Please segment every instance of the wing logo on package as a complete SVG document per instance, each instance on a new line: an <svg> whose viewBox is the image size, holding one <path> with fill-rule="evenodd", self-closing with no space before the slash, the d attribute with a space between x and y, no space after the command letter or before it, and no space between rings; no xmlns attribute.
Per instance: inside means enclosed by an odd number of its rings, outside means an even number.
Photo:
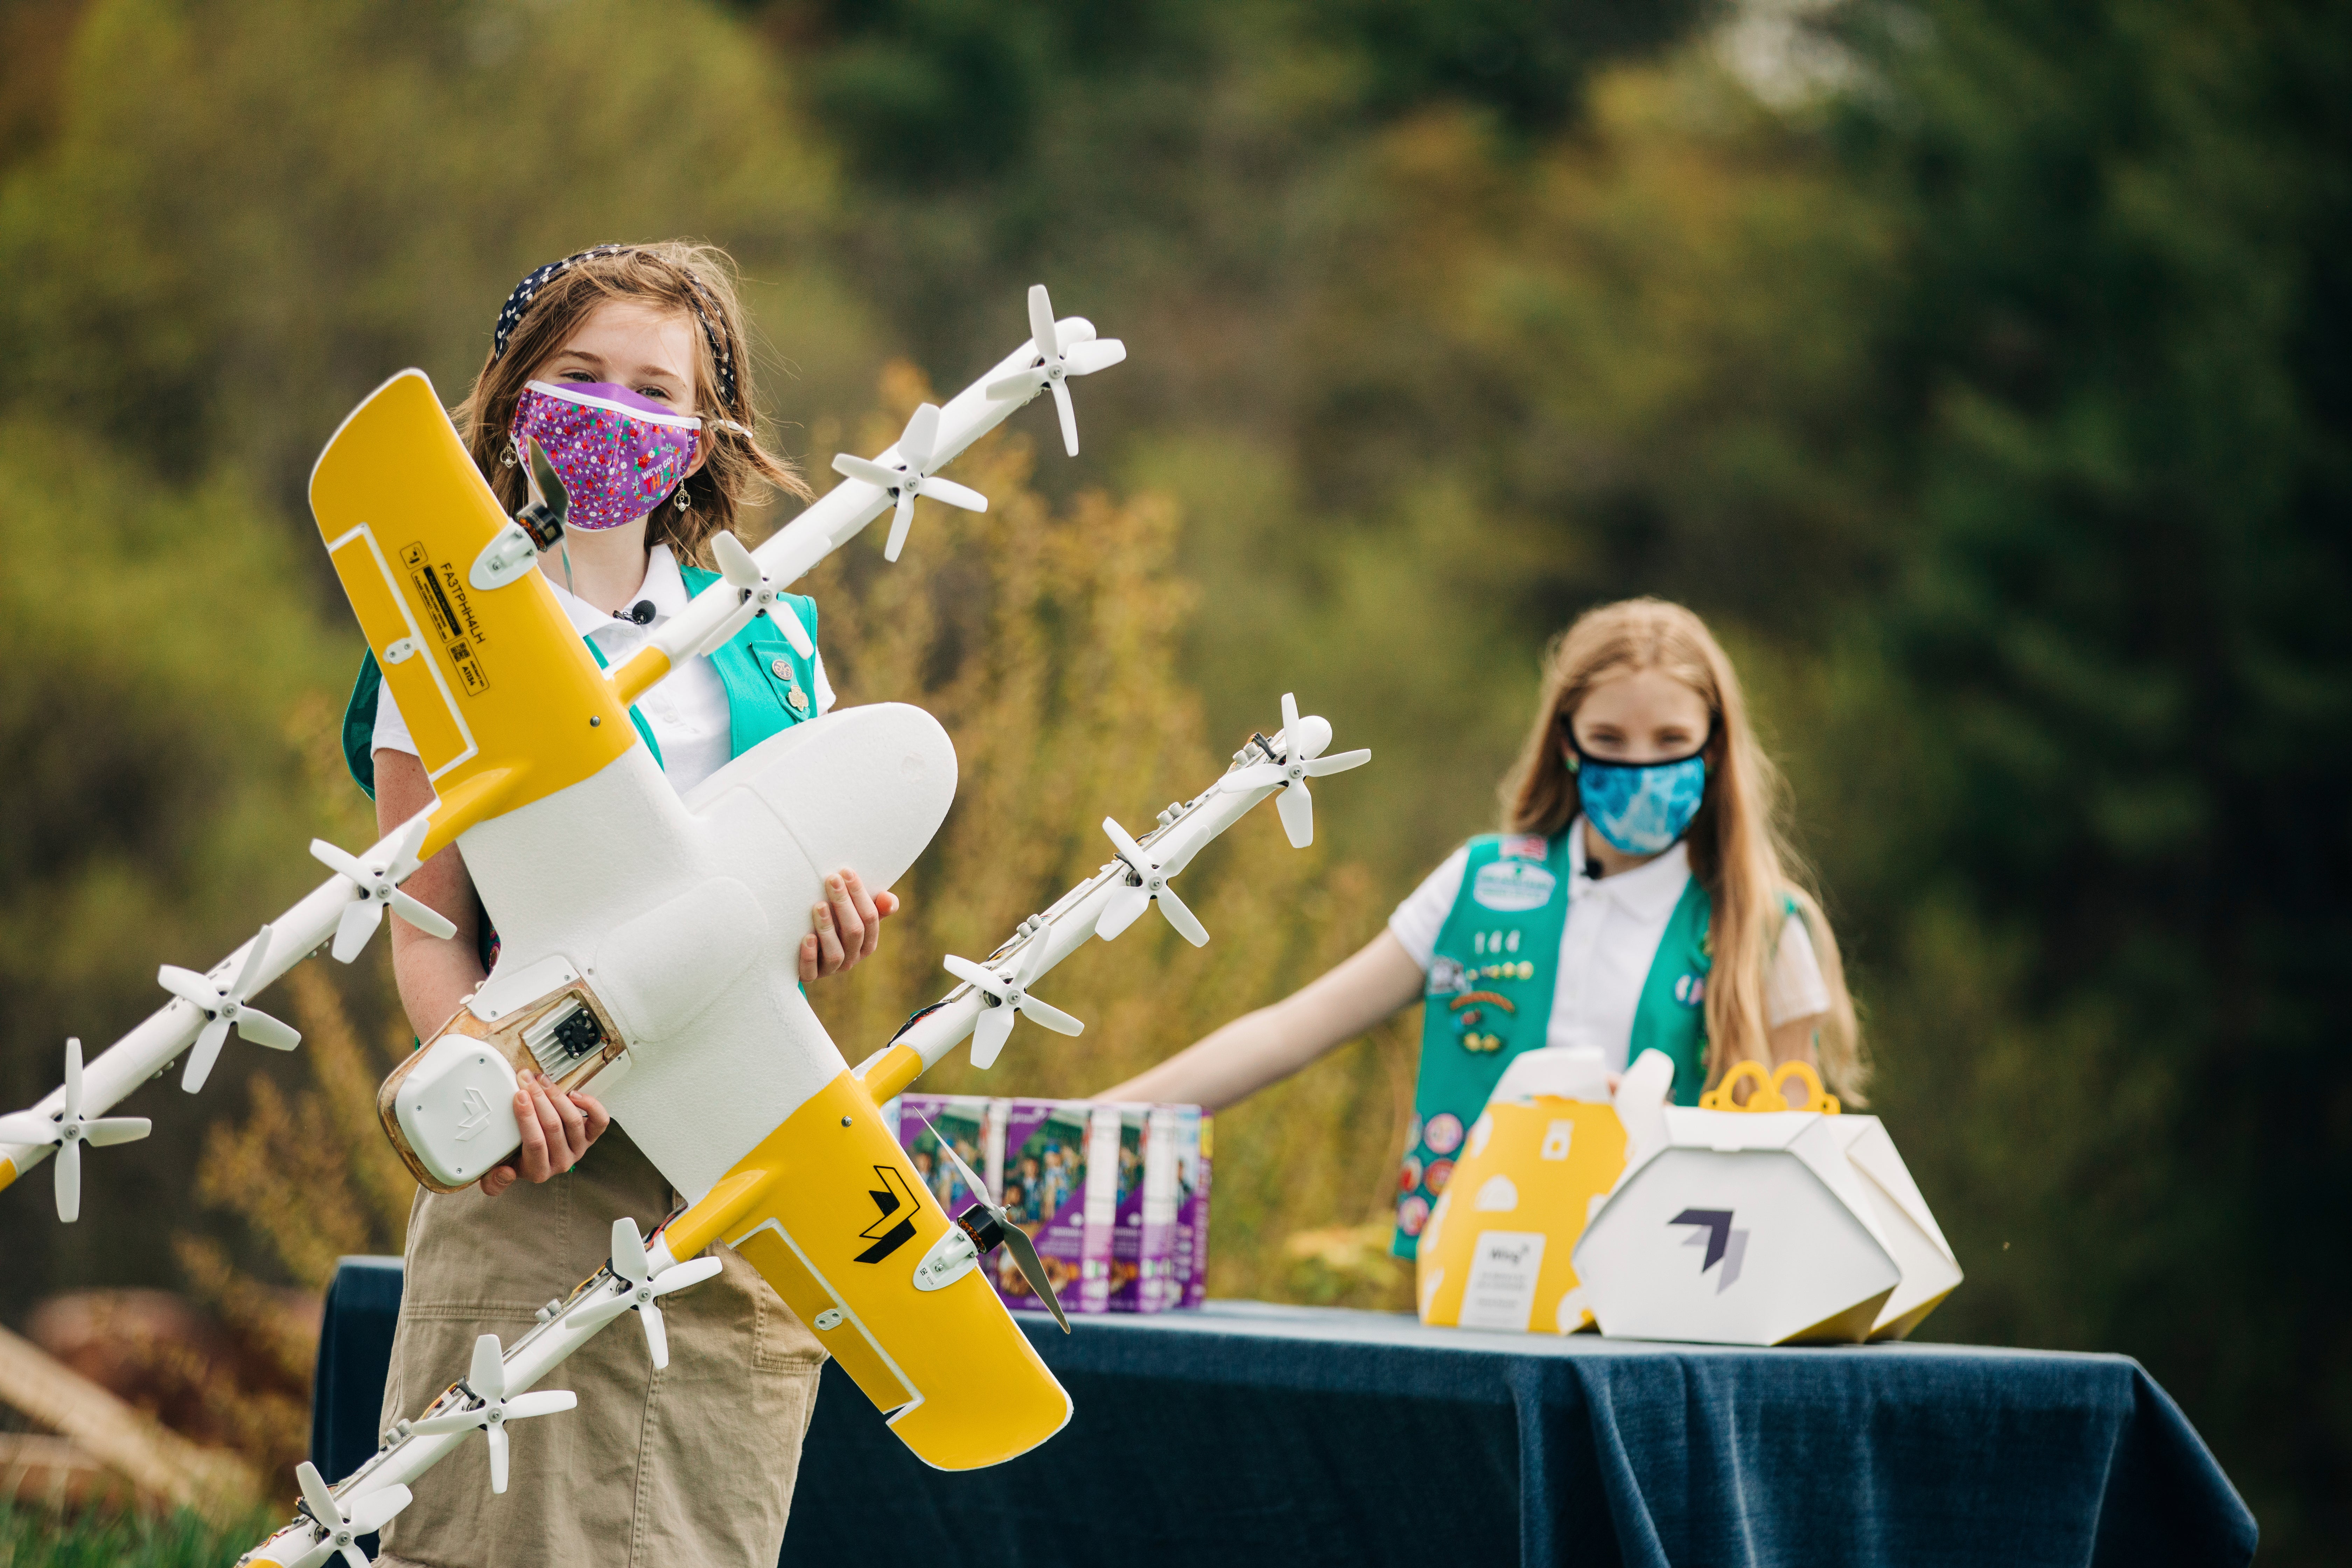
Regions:
<svg viewBox="0 0 2352 1568"><path fill-rule="evenodd" d="M490 1108L487 1095L478 1088L468 1088L463 1099L463 1108L466 1113L456 1139L458 1142L468 1142L481 1132L490 1122Z"/></svg>
<svg viewBox="0 0 2352 1568"><path fill-rule="evenodd" d="M1732 1228L1733 1211L1727 1209L1706 1209L1687 1207L1669 1222L1670 1226L1703 1226L1687 1237L1685 1246L1706 1246L1701 1269L1702 1276L1720 1264L1724 1267L1716 1287L1718 1295L1738 1279L1750 1231Z"/></svg>
<svg viewBox="0 0 2352 1568"><path fill-rule="evenodd" d="M915 1235L915 1199L899 1172L886 1164L872 1166L882 1185L867 1191L879 1211L877 1219L857 1234L873 1244L855 1257L856 1263L875 1264L885 1260Z"/></svg>

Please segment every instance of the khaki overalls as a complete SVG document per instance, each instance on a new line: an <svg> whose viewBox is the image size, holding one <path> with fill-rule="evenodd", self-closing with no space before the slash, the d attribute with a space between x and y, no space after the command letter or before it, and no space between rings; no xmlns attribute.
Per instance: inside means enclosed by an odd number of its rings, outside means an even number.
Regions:
<svg viewBox="0 0 2352 1568"><path fill-rule="evenodd" d="M620 1568L625 1565L772 1568L777 1560L824 1352L763 1279L730 1250L718 1248L726 1267L718 1277L663 1300L670 1361L656 1373L635 1314L625 1314L537 1386L576 1390L577 1409L513 1424L509 1491L491 1493L485 1444L473 1439L414 1483L415 1501L384 1530L381 1563L398 1568ZM477 1337L494 1331L509 1345L532 1326L536 1310L605 1263L614 1219L629 1215L648 1233L675 1205L671 1188L618 1126L611 1127L573 1170L539 1185L519 1181L493 1199L472 1188L452 1195L418 1192L408 1228L404 1292L380 1427L416 1415L446 1386L466 1374Z"/></svg>

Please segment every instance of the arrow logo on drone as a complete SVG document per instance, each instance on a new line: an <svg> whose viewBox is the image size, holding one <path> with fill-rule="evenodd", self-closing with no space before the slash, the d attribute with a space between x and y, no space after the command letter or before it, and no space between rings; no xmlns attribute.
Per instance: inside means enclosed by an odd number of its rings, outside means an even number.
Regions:
<svg viewBox="0 0 2352 1568"><path fill-rule="evenodd" d="M1705 1227L1687 1237L1685 1246L1706 1246L1701 1271L1703 1275L1719 1263L1724 1266L1716 1289L1719 1295L1739 1278L1750 1231L1732 1228L1733 1210L1686 1208L1667 1223L1671 1226L1688 1226Z"/></svg>
<svg viewBox="0 0 2352 1568"><path fill-rule="evenodd" d="M863 1238L873 1244L855 1258L857 1263L873 1264L885 1260L915 1235L915 1200L901 1173L890 1166L877 1163L873 1168L882 1185L867 1192L878 1209L877 1218L858 1234ZM904 1210L904 1217L892 1222Z"/></svg>
<svg viewBox="0 0 2352 1568"><path fill-rule="evenodd" d="M469 1114L461 1119L456 1142L468 1141L479 1133L488 1124L490 1118L488 1102L483 1091L478 1087L467 1089L463 1099L463 1110Z"/></svg>

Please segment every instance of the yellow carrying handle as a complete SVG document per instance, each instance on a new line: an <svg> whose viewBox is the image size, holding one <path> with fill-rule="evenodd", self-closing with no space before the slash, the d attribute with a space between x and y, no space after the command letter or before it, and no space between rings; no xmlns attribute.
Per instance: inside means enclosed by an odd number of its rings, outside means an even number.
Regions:
<svg viewBox="0 0 2352 1568"><path fill-rule="evenodd" d="M1701 1093L1700 1109L1757 1112L1795 1110L1837 1115L1843 1110L1839 1100L1826 1091L1814 1067L1801 1060L1788 1061L1769 1076L1763 1064L1749 1058L1735 1065L1717 1088ZM1791 1102L1785 1086L1791 1076L1801 1079L1806 1092L1801 1100ZM1753 1087L1745 1105L1735 1102L1734 1090L1739 1083L1751 1080Z"/></svg>

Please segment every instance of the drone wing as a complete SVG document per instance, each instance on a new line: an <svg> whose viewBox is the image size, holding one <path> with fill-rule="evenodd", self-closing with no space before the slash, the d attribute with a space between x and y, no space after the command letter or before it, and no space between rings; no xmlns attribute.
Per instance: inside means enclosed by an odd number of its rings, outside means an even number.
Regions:
<svg viewBox="0 0 2352 1568"><path fill-rule="evenodd" d="M675 1257L691 1258L712 1240L725 1241L759 1269L874 1404L888 1414L893 1431L927 1464L942 1470L970 1469L1013 1459L1053 1436L1068 1420L1072 1403L991 1287L981 1262L929 1287L918 1269L955 1227L885 1123L863 1079L847 1070L797 1111L664 1233Z"/></svg>
<svg viewBox="0 0 2352 1568"><path fill-rule="evenodd" d="M636 742L626 712L533 564L528 540L507 517L466 450L423 372L409 369L385 382L356 407L329 442L310 477L310 503L330 556L441 801L420 854L429 856L471 826L591 776Z"/></svg>

